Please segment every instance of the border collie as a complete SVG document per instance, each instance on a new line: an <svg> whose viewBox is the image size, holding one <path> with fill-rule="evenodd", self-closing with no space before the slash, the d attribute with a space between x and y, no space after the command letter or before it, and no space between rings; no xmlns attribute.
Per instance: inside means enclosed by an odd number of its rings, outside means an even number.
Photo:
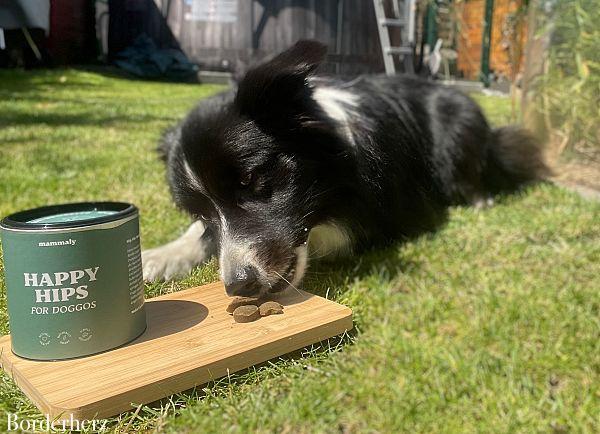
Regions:
<svg viewBox="0 0 600 434"><path fill-rule="evenodd" d="M455 90L411 76L366 75L347 82L315 76L314 71L326 55L326 46L314 41L301 41L267 62L250 69L235 89L202 101L180 124L166 133L159 148L168 168L168 179L175 202L196 219L183 236L168 244L142 253L145 280L170 279L187 273L195 266L218 254L221 277L229 295L254 295L277 292L299 284L307 267L308 258L349 254L435 229L445 220L447 207L458 204L487 205L495 193L512 190L547 174L538 144L523 130L511 126L492 130L475 101Z"/></svg>

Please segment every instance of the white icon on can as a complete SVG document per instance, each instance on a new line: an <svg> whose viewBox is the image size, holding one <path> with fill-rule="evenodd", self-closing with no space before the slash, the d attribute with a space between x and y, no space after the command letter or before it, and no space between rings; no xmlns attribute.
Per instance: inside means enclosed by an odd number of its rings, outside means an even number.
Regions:
<svg viewBox="0 0 600 434"><path fill-rule="evenodd" d="M64 345L69 343L71 338L71 334L65 331L62 332L61 331L57 337L59 341L59 343Z"/></svg>
<svg viewBox="0 0 600 434"><path fill-rule="evenodd" d="M50 342L51 336L47 333L44 332L39 335L39 341L41 345L45 346L49 344Z"/></svg>
<svg viewBox="0 0 600 434"><path fill-rule="evenodd" d="M92 334L91 329L87 328L83 328L80 332L80 336L77 338L81 341L87 341L91 339L92 338Z"/></svg>

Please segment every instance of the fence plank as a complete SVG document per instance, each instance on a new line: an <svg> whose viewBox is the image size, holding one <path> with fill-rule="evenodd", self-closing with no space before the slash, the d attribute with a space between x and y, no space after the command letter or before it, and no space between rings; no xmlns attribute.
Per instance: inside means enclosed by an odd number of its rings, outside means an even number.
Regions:
<svg viewBox="0 0 600 434"><path fill-rule="evenodd" d="M341 38L341 52L336 53L338 0L238 0L238 18L236 23L225 23L190 20L193 0L128 0L124 1L110 0L110 22L109 49L112 55L129 45L138 34L144 32L156 40L161 47L177 45L191 60L208 69L222 69L237 70L242 69L251 62L283 50L299 39L316 39L328 45L331 55L323 67L323 71L351 74L382 71L383 69L375 18L372 2L364 0L343 0L343 22ZM253 41L253 35L265 10L267 11L262 32L258 41Z"/></svg>

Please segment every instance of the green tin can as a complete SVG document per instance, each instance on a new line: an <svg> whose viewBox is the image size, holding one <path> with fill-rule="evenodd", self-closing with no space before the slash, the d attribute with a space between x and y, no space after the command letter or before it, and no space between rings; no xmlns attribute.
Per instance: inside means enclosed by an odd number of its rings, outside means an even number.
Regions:
<svg viewBox="0 0 600 434"><path fill-rule="evenodd" d="M116 202L98 202L49 206L15 213L0 221L12 349L15 354L21 357L38 360L56 360L80 357L112 349L134 340L146 330L146 321L139 230L139 214L137 208L131 204Z"/></svg>

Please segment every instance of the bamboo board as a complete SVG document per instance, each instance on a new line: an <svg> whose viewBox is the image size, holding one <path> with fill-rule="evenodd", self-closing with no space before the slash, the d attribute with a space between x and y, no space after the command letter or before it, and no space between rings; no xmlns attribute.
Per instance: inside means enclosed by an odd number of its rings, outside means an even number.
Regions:
<svg viewBox="0 0 600 434"><path fill-rule="evenodd" d="M43 413L59 420L88 420L108 417L196 386L339 334L352 328L352 310L334 302L304 292L288 291L277 300L284 305L284 314L265 317L250 323L235 323L225 309L230 302L221 283L219 282L146 300L148 328L145 333L130 344L104 353L77 359L58 361L33 361L20 358L11 352L9 336L0 337L0 364L4 370Z"/></svg>

